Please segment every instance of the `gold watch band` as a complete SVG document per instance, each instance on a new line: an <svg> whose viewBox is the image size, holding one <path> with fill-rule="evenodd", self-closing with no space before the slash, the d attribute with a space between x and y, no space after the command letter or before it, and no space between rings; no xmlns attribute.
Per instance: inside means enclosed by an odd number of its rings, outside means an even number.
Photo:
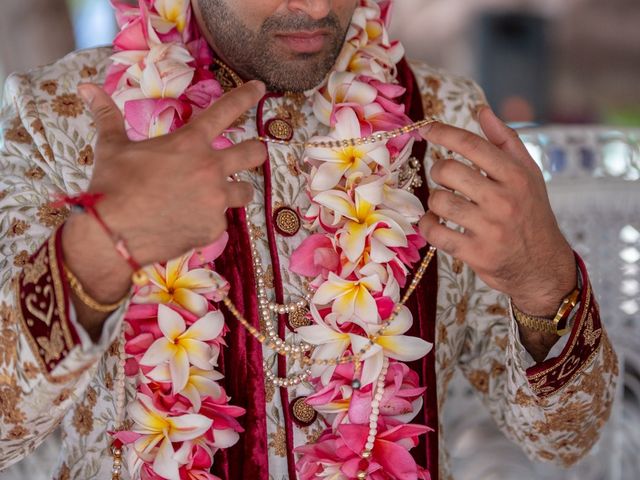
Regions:
<svg viewBox="0 0 640 480"><path fill-rule="evenodd" d="M577 288L564 298L560 307L554 317L538 317L527 314L520 310L512 303L513 312L518 323L532 330L540 332L557 334L559 336L563 336L569 333L571 329L567 327L568 319L571 313L577 304L579 299L580 291Z"/></svg>

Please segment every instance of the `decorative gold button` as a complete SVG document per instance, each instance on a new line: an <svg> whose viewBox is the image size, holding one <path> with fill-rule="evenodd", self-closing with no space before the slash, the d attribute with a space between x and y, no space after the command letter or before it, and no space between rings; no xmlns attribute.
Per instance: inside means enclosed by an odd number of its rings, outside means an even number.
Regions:
<svg viewBox="0 0 640 480"><path fill-rule="evenodd" d="M310 405L306 403L306 397L298 397L291 402L291 411L295 421L303 426L309 426L315 421L317 417L317 413L315 409Z"/></svg>
<svg viewBox="0 0 640 480"><path fill-rule="evenodd" d="M292 209L288 207L279 207L274 213L274 218L275 228L282 236L293 236L298 232L301 226L301 222L297 213Z"/></svg>
<svg viewBox="0 0 640 480"><path fill-rule="evenodd" d="M272 119L267 122L266 127L267 134L272 138L277 140L288 141L293 137L293 129L291 125L286 121L277 117L276 119Z"/></svg>
<svg viewBox="0 0 640 480"><path fill-rule="evenodd" d="M288 318L288 322L291 329L294 330L300 327L307 326L311 325L313 323L309 317L309 310L305 308L301 308L293 311L289 313Z"/></svg>

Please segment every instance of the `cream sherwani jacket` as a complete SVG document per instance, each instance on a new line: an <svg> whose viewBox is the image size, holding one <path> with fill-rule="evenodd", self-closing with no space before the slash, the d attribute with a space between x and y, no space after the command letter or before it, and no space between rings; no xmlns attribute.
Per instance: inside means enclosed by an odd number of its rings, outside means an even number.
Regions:
<svg viewBox="0 0 640 480"><path fill-rule="evenodd" d="M124 308L114 314L99 343L94 345L77 330L70 312L59 311L64 288L56 274L56 254L45 248L32 257L70 213L66 209L54 208L50 202L55 193L78 193L87 187L94 161L95 127L75 89L79 81L102 83L112 50L105 48L74 52L55 64L7 79L3 113L3 142L0 163L0 469L25 458L59 425L64 435L54 479L110 479L109 431L115 429L114 382L118 361L117 339ZM441 414L447 407L447 386L456 369L460 369L483 400L500 429L532 458L570 466L590 450L610 412L617 373L617 360L601 324L585 271L582 306L574 319L573 332L560 353L542 364L530 368L505 296L485 286L467 266L445 254L438 253L438 297L435 351L437 382L437 402ZM411 66L422 93L425 115L437 115L446 122L476 132L480 131L473 114L485 98L474 84L417 62ZM274 480L289 478L287 462L292 453L286 444L287 429L293 429L294 447L312 440L323 428L316 424L304 427L285 423L280 393L267 384L269 475ZM276 145L268 147L273 173L273 205L297 205L304 202L304 179L298 168L296 154ZM322 132L307 102L296 98L280 97L265 102L265 118L286 118L298 140ZM287 273L287 258L300 241L298 236L277 238L285 292L290 296L301 290L297 280ZM255 232L265 231L263 184L259 174L245 174L259 192L247 211ZM450 479L443 425L439 429L439 472L431 472L433 478ZM423 163L427 173L433 161L448 154L438 147L430 145ZM24 299L16 295L16 283L34 287ZM267 236L258 234L260 249L268 255ZM233 140L256 136L250 127ZM134 396L135 385L127 384L128 398ZM302 391L291 391L289 399L306 394Z"/></svg>

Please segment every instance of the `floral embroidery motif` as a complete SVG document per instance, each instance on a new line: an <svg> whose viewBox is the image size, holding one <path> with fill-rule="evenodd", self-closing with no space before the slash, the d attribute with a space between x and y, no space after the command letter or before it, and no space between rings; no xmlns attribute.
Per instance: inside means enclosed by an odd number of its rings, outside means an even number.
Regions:
<svg viewBox="0 0 640 480"><path fill-rule="evenodd" d="M84 110L84 105L81 99L76 94L70 93L65 93L59 96L58 96L52 100L52 109L59 115L63 117L72 117L74 118L81 114Z"/></svg>

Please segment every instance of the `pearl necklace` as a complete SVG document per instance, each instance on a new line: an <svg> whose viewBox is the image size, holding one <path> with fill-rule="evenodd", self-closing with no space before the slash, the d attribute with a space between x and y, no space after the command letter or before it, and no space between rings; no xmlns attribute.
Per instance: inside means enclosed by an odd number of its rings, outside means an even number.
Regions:
<svg viewBox="0 0 640 480"><path fill-rule="evenodd" d="M115 428L123 428L125 418L126 388L126 381L125 366L126 358L124 348L126 340L125 335L125 323L123 322L118 343L118 363L116 367L115 389L116 399L116 408L115 413L116 417ZM112 480L121 480L122 458L122 449L120 444L111 444L111 454L113 458L112 471Z"/></svg>

